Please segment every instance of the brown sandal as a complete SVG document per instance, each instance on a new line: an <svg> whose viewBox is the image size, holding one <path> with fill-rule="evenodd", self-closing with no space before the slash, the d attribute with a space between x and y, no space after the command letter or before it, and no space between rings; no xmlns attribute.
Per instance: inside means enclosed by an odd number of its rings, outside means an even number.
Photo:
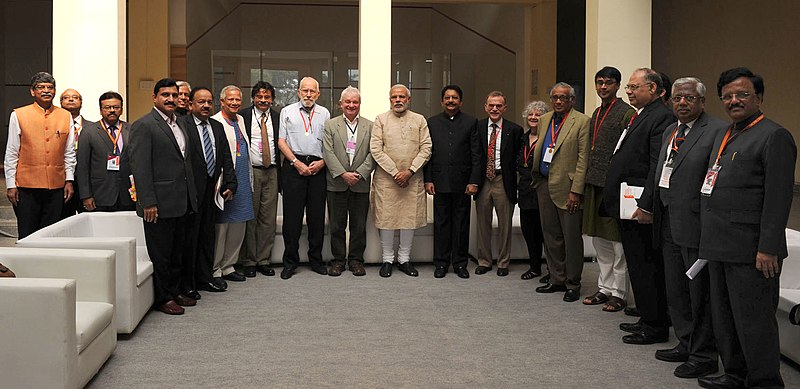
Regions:
<svg viewBox="0 0 800 389"><path fill-rule="evenodd" d="M602 309L603 311L608 312L617 312L625 308L628 304L624 300L620 298L615 296L611 296L605 304Z"/></svg>
<svg viewBox="0 0 800 389"><path fill-rule="evenodd" d="M603 293L599 291L594 294L590 296L585 297L583 301L584 306L585 305L598 305L604 303L605 303L609 300L608 296Z"/></svg>

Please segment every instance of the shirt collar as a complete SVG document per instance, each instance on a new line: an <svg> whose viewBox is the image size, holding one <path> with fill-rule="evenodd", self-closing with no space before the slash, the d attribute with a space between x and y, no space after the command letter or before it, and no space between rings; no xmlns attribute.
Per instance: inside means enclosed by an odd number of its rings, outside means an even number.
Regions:
<svg viewBox="0 0 800 389"><path fill-rule="evenodd" d="M502 128L503 120L502 116L497 122L492 122L492 120L490 119L488 119L488 128L491 128L491 126L493 123L497 125L498 128Z"/></svg>
<svg viewBox="0 0 800 389"><path fill-rule="evenodd" d="M344 114L343 117L347 124L349 124L351 127L357 125L358 123L359 116L357 115L354 119L353 121L350 121Z"/></svg>
<svg viewBox="0 0 800 389"><path fill-rule="evenodd" d="M171 118L166 115L160 110L158 108L154 107L153 109L166 121L169 126L170 122L175 123L175 115L173 114Z"/></svg>

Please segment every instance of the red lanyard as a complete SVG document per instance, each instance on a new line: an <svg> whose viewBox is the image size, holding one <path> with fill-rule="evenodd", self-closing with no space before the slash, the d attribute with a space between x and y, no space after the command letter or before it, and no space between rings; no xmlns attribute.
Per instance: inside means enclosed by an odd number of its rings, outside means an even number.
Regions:
<svg viewBox="0 0 800 389"><path fill-rule="evenodd" d="M112 137L110 131L105 125L104 120L101 119L100 123L103 128L107 133L108 136L115 148L116 148L118 140L120 136L122 131L122 127L120 126L116 135L116 137Z"/></svg>
<svg viewBox="0 0 800 389"><path fill-rule="evenodd" d="M715 161L715 165L718 165L722 153L725 149L728 143L734 138L740 134L748 130L760 122L764 117L763 112L761 115L735 135L731 136L733 125L729 127L723 139L721 144Z"/></svg>
<svg viewBox="0 0 800 389"><path fill-rule="evenodd" d="M308 136L310 131L312 128L313 117L315 112L312 108L311 114L309 116L309 120L307 124L305 118L303 114L303 110L301 107L301 117L303 121L304 125L305 135Z"/></svg>
<svg viewBox="0 0 800 389"><path fill-rule="evenodd" d="M554 123L555 119L555 114L551 119L550 123L551 137L550 148L554 148L557 138L563 126L566 121L569 114L569 112L567 112L561 122L561 124L556 126ZM556 127L556 130L553 129L553 127Z"/></svg>
<svg viewBox="0 0 800 389"><path fill-rule="evenodd" d="M602 126L606 118L614 104L616 103L617 99L614 99L601 119L599 114L602 107L598 108L598 114L595 118L594 128L592 142L592 148L594 148L596 138L598 134L599 130ZM600 119L599 126L598 123L598 119Z"/></svg>
<svg viewBox="0 0 800 389"><path fill-rule="evenodd" d="M532 153L532 152L535 148L537 141L538 143L538 138L536 141L534 141L533 145L529 145L529 141L527 141L523 148L523 155L525 163L527 164L527 162Z"/></svg>

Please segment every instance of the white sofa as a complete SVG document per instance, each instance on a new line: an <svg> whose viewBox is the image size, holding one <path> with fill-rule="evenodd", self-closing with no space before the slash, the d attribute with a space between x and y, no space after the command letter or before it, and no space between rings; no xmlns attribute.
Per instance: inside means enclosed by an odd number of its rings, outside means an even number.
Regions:
<svg viewBox="0 0 800 389"><path fill-rule="evenodd" d="M780 278L780 293L778 306L777 317L779 328L781 352L783 354L797 363L800 363L800 326L790 323L789 318L789 314L792 308L800 303L800 232L792 229L786 229L788 252L788 257L784 260Z"/></svg>
<svg viewBox="0 0 800 389"><path fill-rule="evenodd" d="M142 219L132 212L101 212L83 213L73 216L41 229L16 243L20 247L95 249L113 250L116 254L116 320L117 332L127 334L132 332L152 306L154 300L153 277L153 268L146 249Z"/></svg>
<svg viewBox="0 0 800 389"><path fill-rule="evenodd" d="M0 261L14 271L18 278L0 278L0 340L0 366L2 370L0 386L10 388L80 388L88 383L114 351L117 341L114 322L115 276L114 252L106 250L70 250L19 248L0 248Z"/></svg>

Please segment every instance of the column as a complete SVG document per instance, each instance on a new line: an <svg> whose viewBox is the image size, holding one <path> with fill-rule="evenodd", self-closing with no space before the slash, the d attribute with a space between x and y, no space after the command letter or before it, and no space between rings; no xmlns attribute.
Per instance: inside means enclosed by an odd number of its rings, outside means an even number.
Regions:
<svg viewBox="0 0 800 389"><path fill-rule="evenodd" d="M372 120L379 114L389 109L389 88L391 84L391 0L359 0L359 87L361 94L361 115Z"/></svg>

